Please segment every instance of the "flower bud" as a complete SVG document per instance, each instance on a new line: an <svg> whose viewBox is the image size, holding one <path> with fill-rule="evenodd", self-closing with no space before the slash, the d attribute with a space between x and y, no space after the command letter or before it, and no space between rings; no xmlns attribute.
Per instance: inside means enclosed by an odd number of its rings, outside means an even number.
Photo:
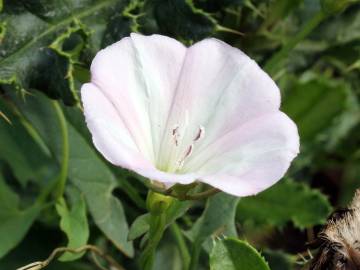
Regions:
<svg viewBox="0 0 360 270"><path fill-rule="evenodd" d="M167 210L171 203L173 199L172 197L168 196L158 193L151 191L149 191L146 202L147 207L150 213L154 215L159 215Z"/></svg>
<svg viewBox="0 0 360 270"><path fill-rule="evenodd" d="M321 5L323 12L327 15L334 15L343 11L350 5L357 2L360 2L359 0L321 0Z"/></svg>

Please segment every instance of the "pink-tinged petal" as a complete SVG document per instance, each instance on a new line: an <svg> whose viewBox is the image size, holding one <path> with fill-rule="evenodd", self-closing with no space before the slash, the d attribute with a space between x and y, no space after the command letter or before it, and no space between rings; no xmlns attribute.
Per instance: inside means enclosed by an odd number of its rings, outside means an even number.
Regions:
<svg viewBox="0 0 360 270"><path fill-rule="evenodd" d="M113 105L100 90L97 86L91 83L82 85L81 94L87 125L91 133L94 144L98 150L102 153L104 157L112 163L127 168L132 169L139 166L149 167L151 164L147 161L145 161L144 157L138 148L122 119Z"/></svg>
<svg viewBox="0 0 360 270"><path fill-rule="evenodd" d="M290 165L291 161L296 157L299 151L299 138L297 128L293 121L281 112L274 112L259 117L252 120L225 134L212 144L204 151L200 153L187 165L202 174L207 175L202 177L200 181L207 183L225 192L238 196L246 196L255 194L269 187L282 178Z"/></svg>
<svg viewBox="0 0 360 270"><path fill-rule="evenodd" d="M194 145L192 157L196 156L198 151L205 148L223 134L252 119L266 113L278 111L280 104L280 91L271 78L251 59L238 49L232 47L217 39L206 39L191 46L187 52L168 123L168 135L164 137L163 146L160 155L163 163L167 161L179 160L189 145L191 145L200 127L203 127L205 136ZM169 152L173 138L169 136L171 127L179 126L179 133L184 136L179 147Z"/></svg>
<svg viewBox="0 0 360 270"><path fill-rule="evenodd" d="M155 168L149 170L144 168L139 168L135 170L138 174L139 174L149 179L154 180L155 180L162 183L167 187L169 187L173 185L178 183L181 184L188 184L192 183L198 179L202 177L202 175L196 172L192 173L182 174L170 173L161 171Z"/></svg>
<svg viewBox="0 0 360 270"><path fill-rule="evenodd" d="M91 82L99 88L116 109L124 124L141 152L148 160L155 161L159 142L167 117L173 94L175 90L186 49L182 44L173 39L158 35L149 36L147 37L136 34L132 34L130 38L125 38L118 42L100 51L96 56L91 66Z"/></svg>
<svg viewBox="0 0 360 270"><path fill-rule="evenodd" d="M103 92L98 89L97 86L91 83L87 83L82 86L81 94L87 125L92 135L94 145L103 156L109 161L115 165L135 171L139 174L150 179L157 180L166 183L167 186L177 183L187 184L192 182L201 176L195 173L185 174L173 174L160 171L155 168L154 164L145 158L134 141L132 136L126 127L113 104L107 99Z"/></svg>
<svg viewBox="0 0 360 270"><path fill-rule="evenodd" d="M91 66L92 79L90 84L85 84L82 89L82 97L87 123L92 134L95 147L113 164L130 169L145 177L162 182L169 186L176 183L188 184L197 180L204 182L236 196L244 196L254 194L272 185L283 176L299 149L299 139L295 124L285 115L279 111L280 101L280 91L270 77L252 60L239 50L215 39L208 39L195 44L187 49L176 40L158 35L146 36L132 34L130 38L125 38L98 53Z"/></svg>

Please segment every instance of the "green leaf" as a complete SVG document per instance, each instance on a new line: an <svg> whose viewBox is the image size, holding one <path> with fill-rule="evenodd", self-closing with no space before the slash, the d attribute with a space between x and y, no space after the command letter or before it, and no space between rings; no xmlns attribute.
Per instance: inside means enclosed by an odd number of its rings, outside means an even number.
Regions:
<svg viewBox="0 0 360 270"><path fill-rule="evenodd" d="M218 193L208 199L204 211L189 231L185 232L186 236L193 241L192 250L192 257L190 263L190 269L197 269L203 243L207 251L211 250L211 244L205 242L205 240L211 240L209 236L224 236L237 236L235 225L236 206L239 200L239 198L223 193Z"/></svg>
<svg viewBox="0 0 360 270"><path fill-rule="evenodd" d="M283 0L272 1L271 3L268 10L268 15L264 24L267 26L271 25L276 22L281 18L280 22L286 18L289 14L291 12L299 6L305 0L295 0L291 1Z"/></svg>
<svg viewBox="0 0 360 270"><path fill-rule="evenodd" d="M208 13L200 9L196 8L192 0L188 1L178 0L175 1L162 0L154 2L154 14L161 32L168 35L178 36L180 38L187 40L199 40L209 36L216 29L216 20ZM168 20L171 16L172 20Z"/></svg>
<svg viewBox="0 0 360 270"><path fill-rule="evenodd" d="M19 207L20 201L18 195L11 190L7 185L1 174L0 175L0 240L0 258L7 254L10 250L17 246L20 241L21 241L40 212L41 208L39 204L35 204L27 209L21 210Z"/></svg>
<svg viewBox="0 0 360 270"><path fill-rule="evenodd" d="M119 0L69 0L65 1L47 0L32 0L30 1L18 1L14 3L7 1L4 6L4 10L0 15L0 21L4 23L1 39L0 64L0 84L6 85L10 90L19 92L23 94L34 88L42 91L55 98L62 98L66 104L72 105L78 103L79 99L78 95L79 85L74 76L75 65L83 65L84 58L87 63L88 58L100 49L105 35L108 31L107 24L110 19L122 9L125 1ZM113 22L113 27L118 27L117 23ZM107 38L109 42L115 42ZM122 27L127 28L127 24ZM120 38L116 36L116 41Z"/></svg>
<svg viewBox="0 0 360 270"><path fill-rule="evenodd" d="M297 125L299 130L301 140L307 142L312 142L316 136L326 131L334 122L337 116L346 109L346 101L348 86L341 81L331 80L325 77L320 77L318 76L308 80L297 82L292 89L289 89L282 105L282 110L292 118Z"/></svg>
<svg viewBox="0 0 360 270"><path fill-rule="evenodd" d="M348 7L352 4L359 2L358 0L321 0L320 2L324 13L330 16L332 15L336 15L339 13L341 13Z"/></svg>
<svg viewBox="0 0 360 270"><path fill-rule="evenodd" d="M75 249L83 246L87 243L89 236L89 228L87 220L86 211L86 206L85 201L82 195L74 188L72 192L74 198L73 205L71 209L69 209L64 198L60 198L56 205L56 209L61 218L60 225L61 229L66 233L68 240L67 247ZM78 254L66 253L60 257L60 261L71 261L79 258L84 254Z"/></svg>
<svg viewBox="0 0 360 270"><path fill-rule="evenodd" d="M218 193L208 199L205 209L202 214L193 226L191 230L186 233L190 239L192 239L196 242L201 244L203 242L210 236L215 233L218 235L222 235L226 234L229 236L236 236L236 232L234 220L235 220L236 207L239 201L239 198L223 193Z"/></svg>
<svg viewBox="0 0 360 270"><path fill-rule="evenodd" d="M115 245L126 255L132 257L134 253L132 243L127 240L128 231L128 227L123 207L120 201L112 195L112 191L117 185L116 179L109 168L105 164L102 160L98 158L94 151L72 126L69 126L70 149L69 173L69 177L74 184L84 193L90 211L96 224Z"/></svg>
<svg viewBox="0 0 360 270"><path fill-rule="evenodd" d="M165 228L170 225L178 218L184 215L191 205L191 202L187 201L183 201L173 200L172 201L168 209L166 210L165 215L166 222ZM150 215L151 214L147 213L136 218L132 225L131 225L128 237L129 240L133 240L148 232L150 228Z"/></svg>
<svg viewBox="0 0 360 270"><path fill-rule="evenodd" d="M165 234L159 246L156 250L155 256L155 260L153 269L160 270L181 270L185 269L183 265L184 262L183 262L179 252L178 245L177 247L176 243L169 234L165 233Z"/></svg>
<svg viewBox="0 0 360 270"><path fill-rule="evenodd" d="M355 8L353 9L349 8L348 12L342 14L338 16L336 20L330 20L320 27L319 31L314 34L315 38L324 42L324 40L331 46L337 45L341 45L352 42L360 40L360 14L359 9Z"/></svg>
<svg viewBox="0 0 360 270"><path fill-rule="evenodd" d="M118 184L113 173L101 158L98 156L93 147L77 130L70 122L68 122L69 142L70 153L69 154L69 163L68 178L84 195L90 212L96 224L117 248L130 257L134 254L132 243L127 240L128 231L128 227L123 207L120 201L112 195L112 191L116 188ZM22 112L37 130L58 161L61 159L61 140L55 112L50 100L40 93L26 98L26 103L18 102L17 105ZM67 113L76 119L76 115L81 113L78 109L73 108ZM82 123L85 125L85 119Z"/></svg>
<svg viewBox="0 0 360 270"><path fill-rule="evenodd" d="M255 196L243 198L239 203L237 209L237 218L242 221L247 220L252 220L261 225L264 224L270 224L276 226L284 226L288 221L293 221L294 225L299 228L304 228L325 223L326 220L332 209L331 205L326 197L320 192L310 188L305 184L292 181L288 179L284 179L267 190L264 191Z"/></svg>
<svg viewBox="0 0 360 270"><path fill-rule="evenodd" d="M270 270L270 269L263 257L259 254L257 250L247 243L247 242L236 239L227 238L216 242L210 256L210 269L213 270Z"/></svg>
<svg viewBox="0 0 360 270"><path fill-rule="evenodd" d="M51 160L50 154L48 149L40 146L34 139L31 132L34 131L33 127L27 123L22 123L20 119L13 114L7 109L4 101L0 99L0 106L10 121L10 124L4 119L0 118L0 158L8 163L12 170L17 180L24 186L30 181L38 183L54 176L57 171L57 166Z"/></svg>
<svg viewBox="0 0 360 270"><path fill-rule="evenodd" d="M167 226L171 224L177 219L185 214L192 204L192 202L190 201L186 201L172 200L172 201L169 207L166 211L166 222Z"/></svg>
<svg viewBox="0 0 360 270"><path fill-rule="evenodd" d="M150 215L148 214L144 214L142 215L137 217L130 227L129 233L128 236L128 240L131 241L139 237L149 231L150 227Z"/></svg>

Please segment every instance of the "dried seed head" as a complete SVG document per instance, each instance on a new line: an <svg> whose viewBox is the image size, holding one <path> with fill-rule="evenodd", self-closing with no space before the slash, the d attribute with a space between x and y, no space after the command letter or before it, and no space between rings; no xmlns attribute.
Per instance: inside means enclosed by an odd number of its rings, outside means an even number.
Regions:
<svg viewBox="0 0 360 270"><path fill-rule="evenodd" d="M323 231L321 231L315 244L316 244L319 249L318 253L313 260L310 266L309 270L351 270L360 269L360 190L357 190L353 199L348 209L342 209L332 214L329 219Z"/></svg>

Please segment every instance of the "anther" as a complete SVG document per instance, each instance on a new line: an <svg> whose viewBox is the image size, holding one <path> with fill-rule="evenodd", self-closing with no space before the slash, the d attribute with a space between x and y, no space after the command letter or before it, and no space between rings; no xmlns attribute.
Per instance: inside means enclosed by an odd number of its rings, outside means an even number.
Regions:
<svg viewBox="0 0 360 270"><path fill-rule="evenodd" d="M205 133L205 128L202 126L200 126L197 134L193 140L195 142L203 138Z"/></svg>
<svg viewBox="0 0 360 270"><path fill-rule="evenodd" d="M183 160L184 158L184 160L192 154L194 146L192 143L188 148L186 152L185 153Z"/></svg>
<svg viewBox="0 0 360 270"><path fill-rule="evenodd" d="M177 169L181 169L183 166L185 162L186 158L187 158L192 154L194 146L192 143L187 149L183 157L178 163L179 164L179 168Z"/></svg>
<svg viewBox="0 0 360 270"><path fill-rule="evenodd" d="M177 125L176 124L175 128L172 129L172 134L175 145L178 146L179 130L179 126Z"/></svg>

